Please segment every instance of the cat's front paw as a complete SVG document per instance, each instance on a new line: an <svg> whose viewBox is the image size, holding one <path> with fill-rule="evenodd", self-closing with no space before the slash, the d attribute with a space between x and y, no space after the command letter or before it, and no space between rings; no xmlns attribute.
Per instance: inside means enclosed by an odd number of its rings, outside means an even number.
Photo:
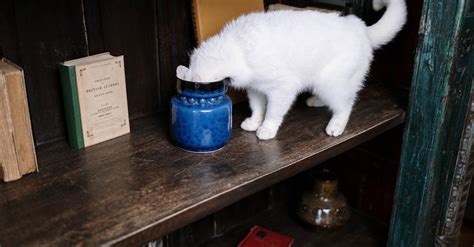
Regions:
<svg viewBox="0 0 474 247"><path fill-rule="evenodd" d="M261 121L256 121L251 118L246 118L241 124L241 128L247 131L256 131L261 125Z"/></svg>
<svg viewBox="0 0 474 247"><path fill-rule="evenodd" d="M326 128L326 131L327 135L335 137L339 136L343 133L345 128L345 124L340 123L337 121L330 121Z"/></svg>
<svg viewBox="0 0 474 247"><path fill-rule="evenodd" d="M316 96L311 96L313 97L309 97L306 101L307 106L312 107L320 107L324 106L324 103Z"/></svg>
<svg viewBox="0 0 474 247"><path fill-rule="evenodd" d="M262 126L260 127L259 127L256 133L257 137L261 140L268 140L272 139L276 136L278 129L271 128L263 126Z"/></svg>

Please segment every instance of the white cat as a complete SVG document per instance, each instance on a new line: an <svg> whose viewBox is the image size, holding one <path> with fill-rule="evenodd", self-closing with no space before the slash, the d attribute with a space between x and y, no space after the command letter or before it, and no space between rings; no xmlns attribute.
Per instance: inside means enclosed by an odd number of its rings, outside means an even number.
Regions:
<svg viewBox="0 0 474 247"><path fill-rule="evenodd" d="M357 93L362 87L373 57L373 51L391 41L406 23L406 5L404 0L373 0L373 8L378 11L387 5L387 10L381 19L374 25L367 27L364 22L355 16L342 16L332 13L323 13L315 11L278 11L263 13L254 13L240 17L230 23L218 34L210 38L192 52L189 70L182 65L176 70L189 80L207 82L231 78L231 86L247 90L252 115L240 124L244 130L255 131L259 139L267 140L275 137L284 117L299 93L310 90L314 96L306 100L309 106L327 105L333 113L325 132L332 137L342 135L348 121Z"/></svg>

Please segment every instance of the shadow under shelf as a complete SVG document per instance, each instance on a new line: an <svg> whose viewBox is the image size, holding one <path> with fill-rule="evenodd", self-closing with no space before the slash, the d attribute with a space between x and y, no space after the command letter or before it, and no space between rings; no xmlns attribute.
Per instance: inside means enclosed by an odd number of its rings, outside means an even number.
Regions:
<svg viewBox="0 0 474 247"><path fill-rule="evenodd" d="M333 229L318 229L314 227L305 226L285 207L279 207L267 211L255 216L240 227L238 227L221 236L204 243L201 247L237 246L245 237L253 226L257 225L278 233L289 236L295 239L292 247L311 247L315 246L334 247L356 246L373 247L386 246L386 240L389 227L378 220L363 213L357 210L352 210L351 214L351 218L344 226Z"/></svg>

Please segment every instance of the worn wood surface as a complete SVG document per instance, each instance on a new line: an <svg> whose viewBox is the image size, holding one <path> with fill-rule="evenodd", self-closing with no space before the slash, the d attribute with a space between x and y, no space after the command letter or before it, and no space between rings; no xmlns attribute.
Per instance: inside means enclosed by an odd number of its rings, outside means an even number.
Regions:
<svg viewBox="0 0 474 247"><path fill-rule="evenodd" d="M472 149L474 135L472 130L474 117L474 109L471 108L465 119L464 131L463 132L455 167L448 178L448 184L452 185L445 188L447 200L443 201L443 212L441 220L441 224L438 229L436 242L442 246L457 246L461 227L463 223L464 214L468 201L472 177L474 170L474 162L469 158L473 156L474 149ZM474 106L474 92L472 89L471 92L469 106Z"/></svg>
<svg viewBox="0 0 474 247"><path fill-rule="evenodd" d="M164 242L164 247L188 247L192 242L194 246L199 246L213 239L225 235L225 239L229 240L229 235L239 237L235 234L240 232L244 234L255 223L255 218L269 210L285 206L289 215L294 214L297 204L303 192L312 190L314 185L314 173L323 169L329 169L335 172L339 179L339 191L346 196L349 205L364 213L379 220L386 225L389 225L396 181L403 128L400 126L384 133L371 140L318 165L313 168L303 172L243 199L233 204L167 235ZM223 241L222 246L236 246ZM312 243L311 247L324 245ZM350 246L347 241L345 246ZM362 233L359 237L365 237ZM392 140L387 143L387 139Z"/></svg>
<svg viewBox="0 0 474 247"><path fill-rule="evenodd" d="M388 227L375 219L367 216L357 211L353 211L350 221L343 227L331 230L319 230L304 226L293 214L293 211L284 208L277 208L256 216L252 219L244 226L234 230L221 237L212 240L200 246L211 247L236 246L242 241L250 230L252 226L258 225L268 229L295 238L294 247L311 247L318 246L331 247L362 246L366 247L385 246Z"/></svg>
<svg viewBox="0 0 474 247"><path fill-rule="evenodd" d="M441 208L442 211L441 220L437 230L437 241L445 246L456 246L458 239L461 227L470 187L472 175L474 168L469 160L472 155L473 136L474 104L474 89L472 83L474 76L474 53L472 49L472 44L474 40L474 1L470 0L469 4L464 4L465 11L458 13L460 16L464 15L459 24L459 29L456 35L457 40L454 41L457 43L454 53L452 66L450 76L452 90L449 97L454 99L448 105L449 111L446 119L448 123L455 123L457 126L462 120L463 124L461 138L460 140L448 134L449 140L447 147L454 147L457 143L458 149L457 154L454 154L456 159L454 167L450 169L447 178L446 185L443 189L443 198ZM450 155L442 158L440 162L444 164L454 159ZM470 90L469 94L462 90Z"/></svg>
<svg viewBox="0 0 474 247"><path fill-rule="evenodd" d="M422 23L419 32L421 36L418 48L413 80L411 89L410 106L404 140L402 156L395 201L395 209L392 220L389 245L394 246L433 246L437 231L445 221L450 219L445 217L448 209L449 196L452 186L453 176L456 169L456 160L461 142L464 123L467 112L473 73L472 55L473 14L468 5L473 6L473 1L454 0L425 0L424 5Z"/></svg>
<svg viewBox="0 0 474 247"><path fill-rule="evenodd" d="M231 141L220 151L209 154L188 153L170 144L167 129L168 115L161 115L132 122L132 134L122 137L82 150L72 150L62 141L41 148L38 153L41 173L27 176L20 181L0 185L0 245L5 246L30 245L68 245L81 243L86 245L143 243L154 239L197 220L262 189L294 175L359 144L402 123L404 119L404 112L389 90L373 86L364 89L354 110L345 134L338 138L330 138L323 132L330 115L326 110L297 106L290 112L276 139L269 141L258 141L254 133L245 132L235 127ZM249 112L236 109L234 113L234 127L238 125Z"/></svg>
<svg viewBox="0 0 474 247"><path fill-rule="evenodd" d="M238 228L247 230L255 221L255 217L271 209L286 207L289 213L296 211L296 205L304 191L312 190L314 185L314 173L322 169L329 169L335 172L339 179L339 191L345 195L350 206L375 218L388 225L390 221L399 160L403 125L383 133L373 139L299 174L243 199L204 218L169 234L165 238L164 247L188 247L190 242L198 246L214 238L229 234L234 235L234 230ZM222 246L237 246L226 244L222 243ZM226 235L225 239L230 238Z"/></svg>

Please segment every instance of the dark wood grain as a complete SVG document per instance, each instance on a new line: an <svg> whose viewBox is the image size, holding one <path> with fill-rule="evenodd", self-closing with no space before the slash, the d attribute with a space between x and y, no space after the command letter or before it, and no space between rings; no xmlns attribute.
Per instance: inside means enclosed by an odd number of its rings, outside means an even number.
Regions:
<svg viewBox="0 0 474 247"><path fill-rule="evenodd" d="M14 12L14 0L5 0L0 2L0 57L5 57L11 61L19 64L18 47L18 37Z"/></svg>
<svg viewBox="0 0 474 247"><path fill-rule="evenodd" d="M187 247L191 245L194 246L198 246L204 243L213 238L215 233L214 226L214 215L210 215L188 225L169 234L164 238L164 246L169 247Z"/></svg>
<svg viewBox="0 0 474 247"><path fill-rule="evenodd" d="M79 244L92 245L103 244L108 245L117 244L126 245L143 243L157 238L197 220L254 193L312 167L392 128L404 122L404 113L389 90L378 87L370 87L363 90L356 105L344 135L338 138L328 137L323 130L330 116L326 110L310 108L298 104L289 114L274 141L259 141L253 133L246 132L234 127L232 140L221 150L210 154L188 153L169 143L167 131L167 115L161 115L132 122L132 134L81 150L71 150L63 141L42 147L38 152L41 173L28 176L17 182L0 185L0 242L1 246L32 245L64 245ZM249 112L238 107L234 113L234 126L238 125Z"/></svg>
<svg viewBox="0 0 474 247"><path fill-rule="evenodd" d="M14 4L19 43L20 55L25 75L32 121L36 143L39 144L66 136L66 131L58 69L58 64L66 60L87 56L87 47L82 13L81 0L62 1L58 0L35 1L31 0L15 0Z"/></svg>
<svg viewBox="0 0 474 247"><path fill-rule="evenodd" d="M212 245L223 246L237 246L231 245L229 240L230 236L235 236L237 241L242 239L250 227L257 223L256 218L264 220L260 214L270 215L266 211L285 207L286 212L281 212L294 216L297 204L301 197L303 192L312 190L314 186L314 174L322 169L330 169L336 173L339 181L339 191L347 198L349 205L364 213L379 220L384 224L388 225L392 208L393 196L398 165L391 158L393 152L399 156L400 143L387 143L387 138L393 139L393 135L401 137L400 126L384 133L374 139L320 164L313 168L296 175L281 182L232 204L207 217L203 220L190 224L170 234L166 238L175 241L167 241L166 247L188 247L190 242L199 247L205 239L207 244L212 238L227 239L227 241L211 241ZM367 232L353 234L361 238L365 238ZM307 246L326 246L315 242L310 242ZM352 246L349 242L337 243L343 246ZM339 239L345 239L348 237L339 232ZM373 152L376 144L379 152ZM382 236L378 236L381 238L387 234L385 230ZM391 146L397 146L394 151ZM325 241L334 241L330 238Z"/></svg>
<svg viewBox="0 0 474 247"><path fill-rule="evenodd" d="M84 14L86 28L88 41L88 46L90 54L94 54L103 52L108 51L105 47L104 42L104 34L102 22L102 18L101 1L99 0L83 0Z"/></svg>
<svg viewBox="0 0 474 247"><path fill-rule="evenodd" d="M178 0L174 1L159 0L157 3L158 42L159 52L161 98L161 109L167 109L170 99L176 92L176 67L181 64L188 65L189 61L189 54L195 46L195 42L191 8L191 1L187 0Z"/></svg>
<svg viewBox="0 0 474 247"><path fill-rule="evenodd" d="M336 157L327 166L339 175L340 186L340 191L345 194L350 205L373 216L378 218L388 224L390 220L391 215L398 168L398 158L396 161L379 154L369 149L361 148L357 147L343 154ZM389 140L391 141L394 139L385 139L385 143ZM385 147L387 144L380 144Z"/></svg>
<svg viewBox="0 0 474 247"><path fill-rule="evenodd" d="M231 230L242 226L254 219L255 215L262 213L273 207L270 199L274 189L280 191L284 187L290 187L291 181L296 177L293 177L278 184L278 189L275 184L269 188L256 193L247 197L195 222L193 222L180 229L176 230L164 237L164 247L188 247L192 242L194 246L198 246L216 237L222 236ZM283 192L289 191L288 189Z"/></svg>
<svg viewBox="0 0 474 247"><path fill-rule="evenodd" d="M464 216L464 212L467 206L474 168L472 158L474 154L474 149L472 149L473 139L474 135L472 127L474 119L474 110L472 106L474 106L474 91L472 88L468 106L471 106L470 110L469 109L464 122L463 139L460 145L455 168L448 179L448 184L451 184L451 187L445 190L449 190L448 199L444 204L444 213L442 217L441 227L438 230L437 243L438 243L444 246L454 246L458 245L458 241L460 234Z"/></svg>
<svg viewBox="0 0 474 247"><path fill-rule="evenodd" d="M458 144L458 153L447 155L443 155L439 163L444 164L452 161L452 155L456 156L454 166L449 170L446 183L448 186L443 187L443 198L441 208L442 212L437 234L437 242L447 246L452 245L457 245L466 205L474 169L470 160L473 156L473 130L472 130L474 118L474 90L473 86L474 70L474 49L472 49L472 44L474 40L474 35L472 31L474 28L474 1L464 4L464 16L460 23L460 28L457 33L455 42L457 43L453 59L453 66L451 69L449 86L451 90L448 95L451 100L447 102L448 110L447 111L445 129L449 130L454 126L459 126L459 122L463 120L461 139L458 139L458 132L448 131L446 147L453 147ZM463 90L470 90L469 95Z"/></svg>
<svg viewBox="0 0 474 247"><path fill-rule="evenodd" d="M150 0L142 1L124 0L116 1L110 0L92 1L90 0L85 2L87 9L87 20L90 21L88 28L88 36L90 49L90 53L94 54L106 51L110 51L114 55L124 55L127 86L127 94L130 118L134 118L152 114L158 110L158 106L160 101L157 33L156 0Z"/></svg>
<svg viewBox="0 0 474 247"><path fill-rule="evenodd" d="M405 90L405 95L409 89L413 74L416 47L418 43L421 12L423 4L423 0L409 0L411 1L406 1L408 13L407 18L407 23L394 40L387 45L376 51L374 59L370 73L369 80L382 81ZM382 13L376 13L371 9L368 19L368 23L372 23L378 21Z"/></svg>
<svg viewBox="0 0 474 247"><path fill-rule="evenodd" d="M227 207L219 211L214 214L215 226L215 234L219 236L224 234L230 230L234 228L243 222L266 210L270 207L270 196L269 189L266 189L243 199L242 200Z"/></svg>
<svg viewBox="0 0 474 247"><path fill-rule="evenodd" d="M240 241L242 241L250 230L252 226L258 225L268 229L295 238L293 247L311 247L315 246L334 247L359 246L370 247L381 246L385 246L387 231L387 226L357 211L353 211L350 221L344 227L331 230L319 230L303 226L296 218L291 216L292 212L283 207L274 209L263 214L255 216L250 223L231 232L221 237L212 240L201 246L204 247L237 246Z"/></svg>

